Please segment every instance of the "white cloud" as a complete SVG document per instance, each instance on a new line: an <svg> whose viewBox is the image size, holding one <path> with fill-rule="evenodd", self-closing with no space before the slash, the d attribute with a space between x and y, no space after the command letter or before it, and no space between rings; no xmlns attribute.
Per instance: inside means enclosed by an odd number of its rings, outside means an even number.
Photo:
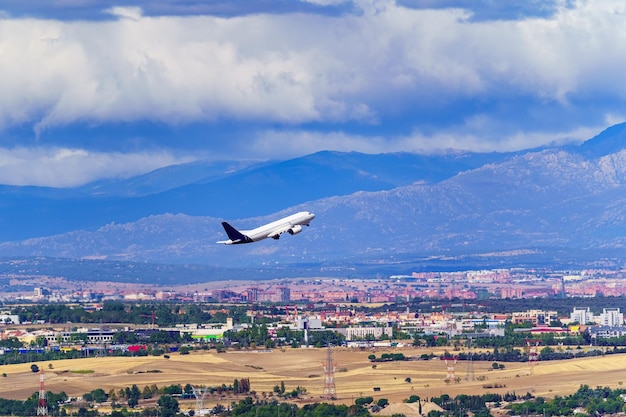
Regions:
<svg viewBox="0 0 626 417"><path fill-rule="evenodd" d="M117 17L129 19L134 20L140 20L142 16L142 12L141 8L137 7L113 7L105 10L105 12Z"/></svg>
<svg viewBox="0 0 626 417"><path fill-rule="evenodd" d="M539 113L546 102L566 109L605 98L623 107L626 91L622 70L626 65L626 26L622 23L626 5L608 0L576 1L573 7L562 7L553 17L510 21L471 22L469 13L461 9L417 10L404 8L389 0L354 0L365 13L335 17L301 14L279 15L260 14L227 19L212 17L144 17L139 8L112 8L107 11L121 19L103 22L64 22L34 19L0 20L0 50L4 51L0 67L0 129L31 122L38 132L78 122L97 124L110 122L152 120L175 125L196 121L236 120L291 125L298 132L300 124L355 121L366 124L385 123L387 113L408 121L424 107L452 115L460 108L448 105L460 102L488 103L501 110L511 101L530 106L526 114ZM510 115L504 132L496 122L480 125L480 111L472 124L466 116L462 117L473 131L446 141L491 150L526 139L529 146L544 135L547 141L554 131L583 129L584 120L560 120L561 127L551 128L515 125L515 114ZM355 142L353 133L336 133L333 144L347 150ZM272 135L256 146L269 154L285 144L270 142ZM389 139L362 137L357 143L371 142L372 149ZM513 138L523 128L530 132L515 139L498 139L499 135ZM339 4L339 0L308 0L320 4ZM608 114L620 114L620 109L601 109Z"/></svg>
<svg viewBox="0 0 626 417"><path fill-rule="evenodd" d="M0 148L0 183L10 185L29 185L59 187L68 187L81 185L88 182L103 178L125 178L144 173L164 166L187 161L191 158L177 158L165 152L157 153L103 153L91 152L80 149L56 148L16 148L10 149Z"/></svg>
<svg viewBox="0 0 626 417"><path fill-rule="evenodd" d="M290 158L323 150L330 150L347 152L354 151L366 153L390 152L388 140L382 137L367 137L347 134L342 132L321 133L301 130L285 131L269 131L264 132L253 138L247 148L248 156L258 156L266 158L274 157L283 158Z"/></svg>
<svg viewBox="0 0 626 417"><path fill-rule="evenodd" d="M430 134L417 131L405 136L371 136L353 135L342 132L314 132L301 130L285 131L266 131L253 138L241 155L242 157L291 158L324 150L347 152L354 151L371 154L395 152L436 153L451 149L479 152L510 152L550 144L579 143L598 134L602 127L587 127L574 130L548 133L540 132L515 132L495 138L485 138L471 129L455 128Z"/></svg>

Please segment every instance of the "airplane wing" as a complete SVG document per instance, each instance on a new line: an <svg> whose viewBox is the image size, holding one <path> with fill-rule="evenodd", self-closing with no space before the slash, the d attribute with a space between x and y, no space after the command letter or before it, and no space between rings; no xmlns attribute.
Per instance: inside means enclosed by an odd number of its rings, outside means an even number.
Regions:
<svg viewBox="0 0 626 417"><path fill-rule="evenodd" d="M287 232L292 235L299 234L302 230L302 226L298 224L299 225L290 225L274 230L267 236L268 238L279 239L280 235L286 232Z"/></svg>

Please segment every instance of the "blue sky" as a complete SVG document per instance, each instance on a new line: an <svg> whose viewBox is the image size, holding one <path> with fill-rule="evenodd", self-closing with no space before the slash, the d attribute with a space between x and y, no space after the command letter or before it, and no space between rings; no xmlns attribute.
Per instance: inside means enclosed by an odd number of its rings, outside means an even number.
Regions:
<svg viewBox="0 0 626 417"><path fill-rule="evenodd" d="M626 4L609 0L580 1L408 0L158 0L149 2L90 0L0 0L0 184L70 186L98 179L135 175L169 164L201 159L286 159L326 149L367 152L429 152L449 148L482 151L510 151L553 143L587 139L626 117Z"/></svg>

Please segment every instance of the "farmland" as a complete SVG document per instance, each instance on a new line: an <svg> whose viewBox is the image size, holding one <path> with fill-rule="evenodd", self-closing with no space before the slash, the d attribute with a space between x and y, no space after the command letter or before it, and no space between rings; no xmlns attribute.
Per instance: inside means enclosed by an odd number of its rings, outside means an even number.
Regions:
<svg viewBox="0 0 626 417"><path fill-rule="evenodd" d="M621 387L626 378L626 363L620 354L560 361L539 362L532 367L526 363L505 363L495 370L492 363L476 361L469 363L460 361L456 364L455 375L458 382L449 383L445 381L449 371L444 361L438 359L386 362L374 364L368 360L368 354L401 353L408 357L419 357L424 353L442 354L442 351L412 348L400 349L383 349L375 351L344 348L333 348L333 359L336 364L335 379L338 403L352 404L359 396L372 396L376 399L387 398L391 402L401 402L413 394L425 399L443 394L483 394L488 392L525 394L529 392L536 396L550 397L572 394L580 385ZM273 395L273 388L283 382L288 391L303 386L307 391L300 402L321 401L324 385L324 370L322 364L326 359L326 351L322 349L294 349L288 348L263 351L251 350L229 351L223 354L212 351L197 351L188 355L172 354L167 358L162 356L84 358L36 363L45 373L46 389L57 393L63 391L72 396L79 396L94 389L117 390L136 384L140 389L147 385L167 386L172 384L214 386L230 385L237 378L250 378L251 389L261 398ZM0 390L3 398L24 400L39 388L39 375L32 372L30 363L1 366ZM207 396L207 404L228 404L239 399L230 392ZM188 407L193 407L193 401L189 401Z"/></svg>

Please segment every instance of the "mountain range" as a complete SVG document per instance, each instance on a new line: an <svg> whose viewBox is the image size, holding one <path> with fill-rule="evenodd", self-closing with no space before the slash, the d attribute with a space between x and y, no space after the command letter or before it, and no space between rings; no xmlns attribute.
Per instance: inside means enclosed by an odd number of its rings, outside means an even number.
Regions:
<svg viewBox="0 0 626 417"><path fill-rule="evenodd" d="M623 262L626 239L626 123L612 127L579 145L551 146L510 153L473 153L450 150L434 155L399 153L373 155L325 151L285 161L236 161L200 162L166 167L132 179L102 181L68 189L0 186L0 257L20 257L40 257L206 265L218 268L248 268L284 277L296 269L315 275L338 270L345 274L390 272L408 273L420 268L451 267L453 263L469 267L553 263L564 265ZM311 210L318 217L299 235L247 245L225 246L214 243L225 238L220 222L226 219L237 227L250 228L300 210Z"/></svg>

